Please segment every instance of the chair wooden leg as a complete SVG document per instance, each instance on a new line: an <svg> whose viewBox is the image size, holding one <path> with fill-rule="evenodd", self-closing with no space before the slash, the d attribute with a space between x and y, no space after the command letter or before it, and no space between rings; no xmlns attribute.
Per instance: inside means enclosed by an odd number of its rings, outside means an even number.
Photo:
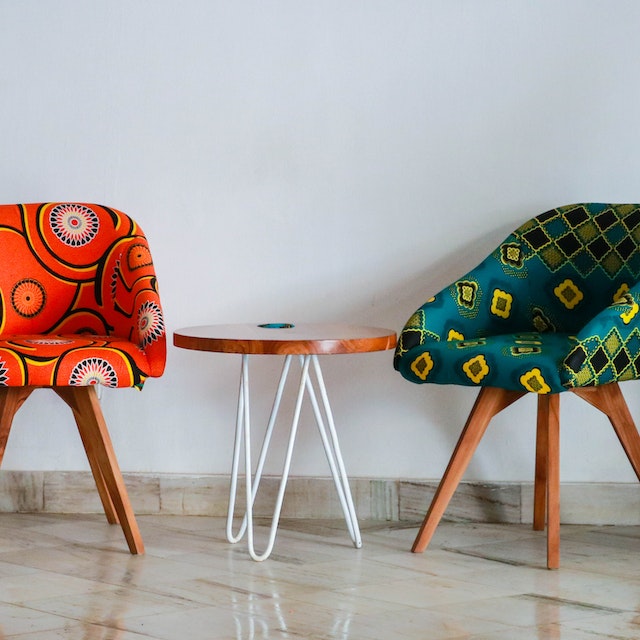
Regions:
<svg viewBox="0 0 640 640"><path fill-rule="evenodd" d="M496 388L486 387L481 389L456 446L443 477L432 500L431 505L414 542L412 549L413 553L419 553L424 551L428 545L483 435L491 419L498 413L524 395L526 392L512 391Z"/></svg>
<svg viewBox="0 0 640 640"><path fill-rule="evenodd" d="M0 390L0 464L1 464L4 454L14 416L18 410L33 391L33 387L2 387Z"/></svg>
<svg viewBox="0 0 640 640"><path fill-rule="evenodd" d="M559 411L560 399L559 394L539 396L538 409L538 437L542 436L543 444L538 443L536 450L543 449L545 460L546 492L547 540L547 566L550 570L559 568L560 562L560 471L559 464L560 456L559 447L560 443L559 434ZM533 505L536 509L540 506L541 498L537 504ZM536 513L538 520L537 524L540 525L540 514Z"/></svg>
<svg viewBox="0 0 640 640"><path fill-rule="evenodd" d="M546 422L544 418L548 398L544 395L538 395L538 402L535 467L534 496L533 529L537 531L543 531L545 527L546 516L547 464L548 431Z"/></svg>
<svg viewBox="0 0 640 640"><path fill-rule="evenodd" d="M110 498L114 513L121 526L132 555L144 553L144 546L117 461L109 434L94 387L54 387L55 392L72 408L82 440L88 453L90 464L95 463L97 470L94 474L99 492L102 486ZM105 509L108 519L110 513Z"/></svg>
<svg viewBox="0 0 640 640"><path fill-rule="evenodd" d="M87 457L108 524L119 524L119 519L109 492L109 490L102 472L100 466L96 451L92 441L87 437L84 429L80 428L81 417L77 414L75 409L72 408L75 420L79 428L79 432Z"/></svg>
<svg viewBox="0 0 640 640"><path fill-rule="evenodd" d="M571 390L577 395L607 415L630 462L639 480L640 478L640 437L623 395L617 383L610 383L602 386L578 388Z"/></svg>

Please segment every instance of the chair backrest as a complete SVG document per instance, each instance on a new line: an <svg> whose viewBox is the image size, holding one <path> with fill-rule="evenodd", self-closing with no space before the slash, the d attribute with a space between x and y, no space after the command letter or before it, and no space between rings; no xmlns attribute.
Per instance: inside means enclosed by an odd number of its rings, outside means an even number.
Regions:
<svg viewBox="0 0 640 640"><path fill-rule="evenodd" d="M456 313L470 320L468 325L474 327L473 336L491 335L496 333L532 330L544 331L575 332L600 311L623 294L640 278L640 205L588 203L559 207L529 220L510 235L480 264L449 287L450 300L457 308ZM429 327L438 332L434 317L437 306L427 305L421 308L430 309ZM451 310L443 310L443 319L451 321Z"/></svg>
<svg viewBox="0 0 640 640"><path fill-rule="evenodd" d="M74 203L41 203L21 205L0 205L0 339L11 335L86 334L121 337L136 344L146 352L151 366L150 375L160 375L164 367L166 344L163 317L158 295L156 278L150 251L144 234L134 220L120 211L99 205Z"/></svg>
<svg viewBox="0 0 640 640"><path fill-rule="evenodd" d="M570 205L553 209L532 219L520 227L497 249L501 262L515 277L526 280L529 306L527 314L530 319L533 305L548 309L550 326L541 321L538 330L575 332L600 311L622 295L640 279L640 204L615 204L587 203ZM521 250L521 258L511 262L508 255L513 251L514 256Z"/></svg>
<svg viewBox="0 0 640 640"><path fill-rule="evenodd" d="M481 263L423 304L409 319L399 337L395 360L396 369L405 353L429 340L471 340L488 336L526 332L554 332L574 334L602 310L623 296L640 278L640 204L616 204L586 203L558 207L529 220L512 233Z"/></svg>

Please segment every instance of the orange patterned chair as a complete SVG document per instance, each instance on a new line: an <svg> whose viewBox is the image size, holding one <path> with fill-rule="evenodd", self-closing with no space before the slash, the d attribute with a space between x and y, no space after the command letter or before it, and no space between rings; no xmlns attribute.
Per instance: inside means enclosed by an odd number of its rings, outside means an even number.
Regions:
<svg viewBox="0 0 640 640"><path fill-rule="evenodd" d="M166 355L166 335L154 268L146 238L137 223L122 212L99 205L70 203L47 203L20 205L0 205L0 457L1 463L14 415L35 388L51 387L72 409L105 512L109 523L121 525L131 553L144 553L144 546L117 462L94 385L141 388L147 378L160 376L164 370Z"/></svg>

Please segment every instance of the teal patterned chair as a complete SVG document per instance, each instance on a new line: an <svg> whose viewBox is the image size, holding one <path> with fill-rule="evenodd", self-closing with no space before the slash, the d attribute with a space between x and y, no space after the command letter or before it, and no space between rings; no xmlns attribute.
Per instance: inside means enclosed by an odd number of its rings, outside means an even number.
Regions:
<svg viewBox="0 0 640 640"><path fill-rule="evenodd" d="M559 393L571 391L607 415L639 479L640 475L640 437L617 383L640 378L640 204L586 204L565 205L529 220L509 236L482 263L429 300L412 315L400 335L393 365L405 378L415 383L453 384L480 387L479 394L413 546L413 552L424 552L492 417L527 393L538 393L537 437L534 491L534 530L547 529L547 567L559 567Z"/></svg>

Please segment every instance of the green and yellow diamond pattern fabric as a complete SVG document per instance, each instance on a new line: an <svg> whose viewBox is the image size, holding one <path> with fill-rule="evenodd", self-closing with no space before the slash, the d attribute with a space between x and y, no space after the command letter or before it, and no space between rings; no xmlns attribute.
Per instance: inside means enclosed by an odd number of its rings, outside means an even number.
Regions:
<svg viewBox="0 0 640 640"><path fill-rule="evenodd" d="M482 263L426 302L411 316L400 335L393 365L404 377L413 382L486 386L539 393L557 393L570 388L640 378L640 284L636 284L640 278L640 204L585 203L569 205L553 209L526 222L501 243Z"/></svg>

